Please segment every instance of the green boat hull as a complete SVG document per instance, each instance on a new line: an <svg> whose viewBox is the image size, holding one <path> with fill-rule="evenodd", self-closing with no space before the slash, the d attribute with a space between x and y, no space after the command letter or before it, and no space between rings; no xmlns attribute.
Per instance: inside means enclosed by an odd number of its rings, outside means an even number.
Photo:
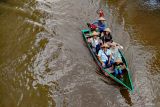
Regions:
<svg viewBox="0 0 160 107"><path fill-rule="evenodd" d="M120 52L123 63L127 66L126 67L125 71L123 75L123 80L120 80L120 79L116 77L112 74L106 69L104 69L101 65L101 64L92 50L91 46L90 45L87 40L87 35L85 35L90 33L90 30L86 29L82 30L82 35L84 40L87 45L88 48L96 63L100 68L103 72L107 73L110 78L112 78L112 79L126 88L130 91L133 92L133 85L130 74L128 67L128 64L122 52L121 51L120 49L119 52Z"/></svg>

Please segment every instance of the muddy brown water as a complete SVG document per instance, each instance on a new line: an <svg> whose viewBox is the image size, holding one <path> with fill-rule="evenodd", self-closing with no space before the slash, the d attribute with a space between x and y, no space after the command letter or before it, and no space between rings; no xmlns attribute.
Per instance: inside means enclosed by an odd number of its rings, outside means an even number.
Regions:
<svg viewBox="0 0 160 107"><path fill-rule="evenodd" d="M159 86L160 78L160 65L159 67L160 59L160 40L159 36L160 32L160 5L158 0L113 0L111 1L99 0L32 0L1 0L0 3L0 78L0 107L126 107L130 106L137 107L160 107L160 84ZM112 29L113 39L124 46L124 52L129 64L131 70L132 78L135 90L131 93L124 89L119 87L112 81L97 74L97 67L92 58L81 36L81 30L86 28L86 22L92 22L98 17L96 11L100 8L104 9L108 26Z"/></svg>

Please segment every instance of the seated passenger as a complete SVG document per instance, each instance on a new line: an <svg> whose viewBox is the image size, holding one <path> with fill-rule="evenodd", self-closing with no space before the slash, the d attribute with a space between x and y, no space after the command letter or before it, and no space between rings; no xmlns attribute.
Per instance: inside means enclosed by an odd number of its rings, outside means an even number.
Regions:
<svg viewBox="0 0 160 107"><path fill-rule="evenodd" d="M112 59L114 63L116 60L117 59L121 59L121 56L118 49L122 49L124 48L120 45L114 42L113 42L109 45L111 45L110 49L112 54Z"/></svg>
<svg viewBox="0 0 160 107"><path fill-rule="evenodd" d="M106 28L103 32L103 37L102 35L101 39L103 43L103 44L108 42L112 42L113 40L112 39L112 35L110 34L111 32L112 31L108 28Z"/></svg>
<svg viewBox="0 0 160 107"><path fill-rule="evenodd" d="M122 70L126 68L125 64L123 63L121 59L117 59L113 65L114 72L115 76L118 76L119 75L121 79L123 77L123 73Z"/></svg>
<svg viewBox="0 0 160 107"><path fill-rule="evenodd" d="M90 40L90 42L92 46L93 52L96 52L94 53L98 54L98 52L100 49L100 45L101 41L99 37L98 38L99 33L95 31L92 33L92 37L93 36Z"/></svg>
<svg viewBox="0 0 160 107"><path fill-rule="evenodd" d="M98 58L100 62L104 68L107 67L108 68L109 66L110 68L113 62L111 60L112 55L110 49L107 49L110 47L106 44L104 44L100 47L103 48L99 50L98 54Z"/></svg>
<svg viewBox="0 0 160 107"><path fill-rule="evenodd" d="M105 30L106 26L104 22L105 20L106 22L106 19L102 17L99 18L99 19L92 23L92 24L97 25L98 29L100 33L100 34Z"/></svg>

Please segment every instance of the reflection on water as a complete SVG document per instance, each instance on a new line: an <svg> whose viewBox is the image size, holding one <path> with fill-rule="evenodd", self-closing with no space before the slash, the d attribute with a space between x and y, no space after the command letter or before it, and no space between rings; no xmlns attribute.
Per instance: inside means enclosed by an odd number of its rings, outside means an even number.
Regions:
<svg viewBox="0 0 160 107"><path fill-rule="evenodd" d="M127 104L128 103L131 107L133 104L131 100L130 94L127 89L120 89L120 92L125 99Z"/></svg>

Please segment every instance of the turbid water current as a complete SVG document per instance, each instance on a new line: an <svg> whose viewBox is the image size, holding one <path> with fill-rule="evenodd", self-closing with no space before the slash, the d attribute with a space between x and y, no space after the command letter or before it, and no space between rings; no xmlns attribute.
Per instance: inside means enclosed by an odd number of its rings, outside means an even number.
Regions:
<svg viewBox="0 0 160 107"><path fill-rule="evenodd" d="M159 38L160 30L160 0L76 0L0 0L0 107L130 107L160 107L160 46L160 36ZM106 80L96 73L98 69L91 56L81 36L81 30L86 28L86 22L93 22L98 16L96 12L99 8L103 9L107 20L107 24L111 28L114 40L124 46L124 52L131 71L134 87L134 91L132 94L109 79Z"/></svg>

